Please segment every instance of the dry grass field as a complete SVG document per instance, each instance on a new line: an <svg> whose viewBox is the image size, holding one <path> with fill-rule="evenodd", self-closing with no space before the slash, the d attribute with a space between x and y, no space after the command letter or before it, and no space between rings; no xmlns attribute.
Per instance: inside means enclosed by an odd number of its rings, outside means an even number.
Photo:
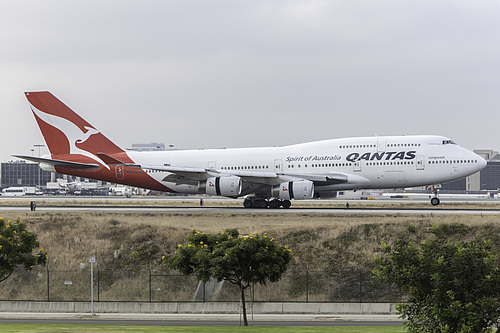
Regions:
<svg viewBox="0 0 500 333"><path fill-rule="evenodd" d="M28 230L37 233L41 247L48 252L50 270L82 273L88 271L90 253L96 255L99 270L141 272L149 268L158 271L163 269L161 258L173 254L179 243L183 243L187 233L194 229L207 233L216 233L220 230L235 228L243 234L262 233L266 232L280 243L290 247L294 256L294 265L312 270L333 272L346 267L361 267L369 273L374 258L380 253L380 242L393 243L397 238L407 237L417 242L433 236L429 231L433 224L445 230L451 240L470 240L477 236L483 239L491 239L500 254L500 215L495 215L365 214L326 213L316 213L308 214L274 211L267 213L258 213L243 209L239 212L130 212L117 210L112 212L45 212L41 211L31 212L24 208L0 213L7 219L19 218L28 224ZM119 293L130 290L141 283L142 290L133 291L141 299L147 299L144 283L148 277L129 276L115 281L113 287ZM327 301L329 296L325 294L321 300ZM8 288L6 282L2 283L2 288ZM134 278L140 278L142 282L135 282ZM291 286L284 287L289 292Z"/></svg>
<svg viewBox="0 0 500 333"><path fill-rule="evenodd" d="M179 243L183 242L187 233L194 228L207 233L215 233L219 230L234 228L245 234L266 232L294 250L295 264L322 265L332 257L339 258L340 254L335 251L348 255L342 260L369 262L376 256L381 240L390 243L407 232L410 225L416 229L410 234L416 241L429 237L430 224L460 226L460 232L450 236L467 240L478 234L493 240L497 238L500 215L452 215L354 214L324 214L320 213L310 214L290 213L282 214L278 211L260 214L250 210L236 213L144 212L120 212L118 208L117 212L51 212L7 211L2 213L6 219L16 219L19 215L21 220L29 224L29 230L38 234L41 246L48 251L51 266L69 268L76 267L85 262L90 254L94 254L100 259L101 265L112 264L126 264L134 258L148 261L150 263L159 263L161 257L173 252Z"/></svg>

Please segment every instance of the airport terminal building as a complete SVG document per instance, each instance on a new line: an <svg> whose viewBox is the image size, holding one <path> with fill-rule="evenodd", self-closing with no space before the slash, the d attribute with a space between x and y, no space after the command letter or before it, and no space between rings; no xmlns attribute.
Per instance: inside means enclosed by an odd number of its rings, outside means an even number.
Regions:
<svg viewBox="0 0 500 333"><path fill-rule="evenodd" d="M42 170L37 163L30 163L25 161L17 160L5 163L1 163L1 187L3 188L10 187L33 186L37 187L44 186L53 179L58 176L62 178L64 175L56 174Z"/></svg>
<svg viewBox="0 0 500 333"><path fill-rule="evenodd" d="M475 152L487 160L487 165L480 173L480 190L500 190L500 156L499 152L490 150L477 150Z"/></svg>
<svg viewBox="0 0 500 333"><path fill-rule="evenodd" d="M499 191L500 187L500 156L499 152L492 150L474 150L474 152L484 158L487 162L487 166L479 172L467 177L451 182L443 184L441 191L444 191L450 193L473 193L482 191L495 192Z"/></svg>

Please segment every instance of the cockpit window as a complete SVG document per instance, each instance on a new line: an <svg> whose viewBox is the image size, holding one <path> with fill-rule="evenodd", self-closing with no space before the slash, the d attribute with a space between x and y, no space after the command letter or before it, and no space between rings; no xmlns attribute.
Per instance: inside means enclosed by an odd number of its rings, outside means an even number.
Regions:
<svg viewBox="0 0 500 333"><path fill-rule="evenodd" d="M449 144L457 144L452 140L443 140L442 144L444 145Z"/></svg>

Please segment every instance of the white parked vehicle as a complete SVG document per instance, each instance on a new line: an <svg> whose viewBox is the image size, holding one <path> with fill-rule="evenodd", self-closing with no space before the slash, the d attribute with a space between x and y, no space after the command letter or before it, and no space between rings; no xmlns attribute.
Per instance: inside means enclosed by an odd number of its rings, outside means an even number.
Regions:
<svg viewBox="0 0 500 333"><path fill-rule="evenodd" d="M3 189L1 195L4 196L24 196L28 193L27 192L26 188L22 187L9 187Z"/></svg>

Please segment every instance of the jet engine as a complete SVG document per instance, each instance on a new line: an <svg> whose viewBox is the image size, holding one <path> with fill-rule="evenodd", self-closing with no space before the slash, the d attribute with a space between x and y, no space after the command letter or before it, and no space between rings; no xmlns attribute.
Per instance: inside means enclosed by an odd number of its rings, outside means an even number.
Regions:
<svg viewBox="0 0 500 333"><path fill-rule="evenodd" d="M50 164L46 163L45 163L41 162L43 163L39 163L40 168L45 171L52 172L56 173L58 171L56 171L54 166Z"/></svg>
<svg viewBox="0 0 500 333"><path fill-rule="evenodd" d="M274 186L271 191L271 195L276 198L283 200L287 200L294 199L299 200L312 199L314 195L314 185L312 181L306 180L299 181L284 182L277 186Z"/></svg>
<svg viewBox="0 0 500 333"><path fill-rule="evenodd" d="M242 188L242 181L240 177L234 176L228 177L211 177L204 181L200 182L200 192L203 193L204 192L209 195L220 196L235 197L240 195Z"/></svg>

